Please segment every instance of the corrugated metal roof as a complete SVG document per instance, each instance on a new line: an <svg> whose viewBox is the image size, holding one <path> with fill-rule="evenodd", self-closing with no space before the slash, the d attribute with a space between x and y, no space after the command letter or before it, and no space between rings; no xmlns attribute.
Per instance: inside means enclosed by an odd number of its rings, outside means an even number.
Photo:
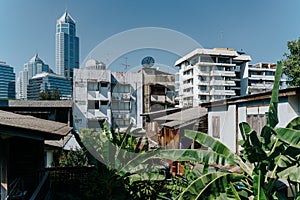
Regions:
<svg viewBox="0 0 300 200"><path fill-rule="evenodd" d="M161 117L153 119L156 121L177 121L184 122L199 118L207 114L207 110L208 109L199 107L196 107L188 109L185 110Z"/></svg>
<svg viewBox="0 0 300 200"><path fill-rule="evenodd" d="M47 137L51 137L52 136L56 137L63 136L67 135L72 129L72 127L67 126L67 124L42 119L31 116L26 115L22 115L4 111L0 110L0 125L23 129L28 130L34 131L41 132L45 133ZM1 129L0 132L1 134Z"/></svg>

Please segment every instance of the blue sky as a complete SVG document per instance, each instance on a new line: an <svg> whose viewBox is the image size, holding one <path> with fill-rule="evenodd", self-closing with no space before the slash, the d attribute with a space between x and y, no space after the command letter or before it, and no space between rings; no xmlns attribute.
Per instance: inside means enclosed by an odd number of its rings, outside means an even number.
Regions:
<svg viewBox="0 0 300 200"><path fill-rule="evenodd" d="M283 58L283 53L287 51L286 44L288 40L296 40L300 35L300 0L254 0L250 1L230 0L226 1L220 0L153 0L149 1L143 0L57 0L48 1L44 0L0 0L0 59L15 67L16 72L22 70L24 64L37 52L55 71L55 27L56 21L63 13L66 8L77 22L77 34L80 38L80 61L84 60L88 53L100 43L113 35L133 28L150 27L160 27L174 30L185 34L200 43L204 48L225 47L231 47L237 50L243 50L252 57L252 62L275 62ZM174 57L169 56L165 64L170 65L175 62ZM129 56L128 61L130 65L136 65L135 61L131 61Z"/></svg>

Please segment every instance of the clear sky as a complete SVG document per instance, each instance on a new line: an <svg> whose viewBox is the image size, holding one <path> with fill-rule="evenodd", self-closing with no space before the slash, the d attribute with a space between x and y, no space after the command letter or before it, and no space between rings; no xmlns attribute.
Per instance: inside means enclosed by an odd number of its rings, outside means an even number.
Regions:
<svg viewBox="0 0 300 200"><path fill-rule="evenodd" d="M133 28L150 27L161 27L178 31L194 39L205 48L224 47L231 47L237 50L242 50L251 55L253 63L264 61L269 62L275 62L283 58L283 53L287 51L286 44L288 40L296 40L300 35L300 0L254 0L250 1L236 0L155 0L148 1L144 0L56 0L49 1L45 0L0 0L0 59L15 67L15 72L22 70L24 64L36 53L55 70L55 30L56 20L63 14L66 8L77 23L77 34L80 39L80 61L84 60L90 51L100 43L113 35ZM176 62L171 60L167 64Z"/></svg>

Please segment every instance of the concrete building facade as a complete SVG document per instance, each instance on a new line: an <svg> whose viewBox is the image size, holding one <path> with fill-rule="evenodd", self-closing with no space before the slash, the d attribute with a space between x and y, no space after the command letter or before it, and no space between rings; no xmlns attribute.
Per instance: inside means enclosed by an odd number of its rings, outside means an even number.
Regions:
<svg viewBox="0 0 300 200"><path fill-rule="evenodd" d="M110 127L117 129L127 128L131 122L136 128L142 128L142 118L140 115L142 112L142 104L137 103L142 101L142 74L138 72L112 72L106 69L104 64L97 61L88 61L85 68L81 69L74 69L73 94L73 98L74 106L73 110L74 126L76 130L80 130L80 128L91 128L97 131L101 130L105 121L109 128Z"/></svg>
<svg viewBox="0 0 300 200"><path fill-rule="evenodd" d="M263 93L258 93L245 96L237 97L230 99L201 104L201 107L207 108L208 116L208 135L218 139L226 145L233 151L237 153L241 150L238 145L238 141L242 139L239 128L239 123L243 122L247 122L251 127L254 130L259 134L266 123L266 112L268 111L271 95L271 91ZM290 88L279 90L278 115L279 122L277 127L284 127L293 119L300 115L300 88Z"/></svg>
<svg viewBox="0 0 300 200"><path fill-rule="evenodd" d="M268 91L272 90L274 82L274 78L276 69L276 65L277 64L273 63L260 62L255 64L250 64L248 70L249 70L248 75L249 73L248 82L248 94L253 94L255 93ZM286 78L282 77L280 83L280 89L282 89L286 88Z"/></svg>
<svg viewBox="0 0 300 200"><path fill-rule="evenodd" d="M216 48L212 49L196 49L181 58L175 62L175 66L179 66L179 71L177 75L175 85L176 85L179 104L180 107L194 107L199 105L200 103L218 100L247 94L248 63L251 59L251 57L242 53L229 48Z"/></svg>

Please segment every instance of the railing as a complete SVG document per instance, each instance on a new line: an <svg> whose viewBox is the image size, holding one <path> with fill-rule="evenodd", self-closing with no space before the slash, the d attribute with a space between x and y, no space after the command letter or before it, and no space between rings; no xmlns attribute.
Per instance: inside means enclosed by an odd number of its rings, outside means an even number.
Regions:
<svg viewBox="0 0 300 200"><path fill-rule="evenodd" d="M38 186L31 197L30 200L42 200L46 199L47 194L50 192L50 185L49 172L45 172L45 173L42 178L42 179L39 184Z"/></svg>
<svg viewBox="0 0 300 200"><path fill-rule="evenodd" d="M17 178L15 179L10 183L9 188L12 188L8 190L10 191L9 192L7 196L6 197L7 200L14 199L24 199L27 193L28 192L24 190L24 182L22 178Z"/></svg>
<svg viewBox="0 0 300 200"><path fill-rule="evenodd" d="M42 177L40 183L34 192L30 200L51 199L58 199L57 194L68 193L80 197L88 188L83 184L89 182L89 174L96 168L92 167L56 167L54 168L47 168L41 171L40 173Z"/></svg>

